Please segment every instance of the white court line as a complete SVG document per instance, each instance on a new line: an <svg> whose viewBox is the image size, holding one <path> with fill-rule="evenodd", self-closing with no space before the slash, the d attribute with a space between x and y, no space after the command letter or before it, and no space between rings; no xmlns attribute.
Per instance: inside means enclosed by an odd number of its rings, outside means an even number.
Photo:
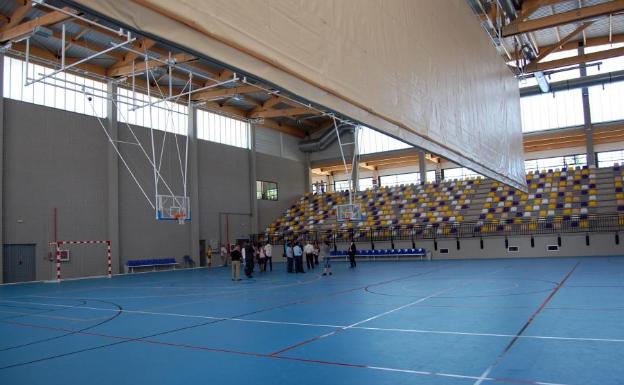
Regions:
<svg viewBox="0 0 624 385"><path fill-rule="evenodd" d="M66 305L45 303L14 301L6 300L1 302L7 302L21 304L29 304L41 306L47 306L78 309L146 315L214 320L233 321L239 322L282 325L339 329L350 329L374 331L425 334L456 335L483 337L511 338L516 336L511 334L487 333L452 331L446 331L422 329L389 328L357 326L372 319L361 321L351 325L343 325L281 321L255 319L235 318L223 316L213 316L172 313L137 310L90 307L77 307L73 305ZM522 335L517 338L528 339L555 340L566 341L595 342L624 343L624 339L606 338L578 337L545 336L535 335ZM401 309L394 309L371 318L375 319ZM400 307L403 308L415 304L414 302ZM424 298L417 300L421 302L425 300Z"/></svg>

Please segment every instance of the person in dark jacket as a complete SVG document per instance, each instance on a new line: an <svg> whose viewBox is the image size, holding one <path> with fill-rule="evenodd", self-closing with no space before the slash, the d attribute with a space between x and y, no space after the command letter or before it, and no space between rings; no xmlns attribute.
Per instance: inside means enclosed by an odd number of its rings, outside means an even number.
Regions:
<svg viewBox="0 0 624 385"><path fill-rule="evenodd" d="M352 241L349 247L348 252L349 259L350 263L350 268L354 268L356 267L356 263L355 256L357 253L357 249L355 244L356 243Z"/></svg>
<svg viewBox="0 0 624 385"><path fill-rule="evenodd" d="M252 278L253 276L254 264L254 257L255 251L253 246L248 242L246 242L245 247L245 274L248 278Z"/></svg>
<svg viewBox="0 0 624 385"><path fill-rule="evenodd" d="M231 256L232 276L232 280L235 281L240 281L240 265L242 257L239 244L238 246L237 244L230 254Z"/></svg>

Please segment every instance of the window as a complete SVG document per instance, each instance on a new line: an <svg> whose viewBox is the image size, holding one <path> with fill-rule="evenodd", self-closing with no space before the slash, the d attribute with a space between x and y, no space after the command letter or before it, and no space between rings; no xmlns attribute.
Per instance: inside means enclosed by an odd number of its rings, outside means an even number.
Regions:
<svg viewBox="0 0 624 385"><path fill-rule="evenodd" d="M442 169L443 180L449 180L460 179L458 180L475 178L481 176L481 175L467 168L460 167L456 168Z"/></svg>
<svg viewBox="0 0 624 385"><path fill-rule="evenodd" d="M341 180L339 181L334 181L334 191L341 191L348 190L350 189L348 180Z"/></svg>
<svg viewBox="0 0 624 385"><path fill-rule="evenodd" d="M591 116L592 123L606 122L624 119L624 82L620 82L588 87Z"/></svg>
<svg viewBox="0 0 624 385"><path fill-rule="evenodd" d="M203 110L197 110L197 128L198 138L201 139L237 147L248 149L250 148L249 133L249 123Z"/></svg>
<svg viewBox="0 0 624 385"><path fill-rule="evenodd" d="M359 129L358 145L359 147L359 154L367 154L401 149L412 148L412 146L408 144L393 138L387 135L364 126Z"/></svg>
<svg viewBox="0 0 624 385"><path fill-rule="evenodd" d="M359 179L359 190L362 191L368 189L372 189L373 187L373 178L371 177L367 178L363 178Z"/></svg>
<svg viewBox="0 0 624 385"><path fill-rule="evenodd" d="M524 97L520 99L521 105L522 127L523 132L527 132L566 127L583 125L584 120L583 111L581 89L574 89L570 90Z"/></svg>
<svg viewBox="0 0 624 385"><path fill-rule="evenodd" d="M118 88L118 93L117 97L118 117L119 122L151 128L181 135L186 135L188 128L188 117L187 106L169 101L163 101L159 98L153 96L149 97L146 94L122 88ZM154 103L150 109L149 103Z"/></svg>
<svg viewBox="0 0 624 385"><path fill-rule="evenodd" d="M265 200L278 201L278 190L277 183L274 182L258 181L256 183L256 192L258 200Z"/></svg>
<svg viewBox="0 0 624 385"><path fill-rule="evenodd" d="M576 155L562 156L558 157L544 158L529 160L525 160L525 171L535 171L560 168L583 166L587 165L587 158L585 154L578 154Z"/></svg>
<svg viewBox="0 0 624 385"><path fill-rule="evenodd" d="M618 71L624 69L624 59L623 55L618 57L600 60L600 65L593 66L587 67L587 75L589 76L597 74ZM586 53L592 53L606 50L619 48L624 47L624 43L617 43L584 48Z"/></svg>
<svg viewBox="0 0 624 385"><path fill-rule="evenodd" d="M610 167L616 164L623 165L624 163L624 150L618 150L614 151L602 152L597 153L597 159L598 167Z"/></svg>
<svg viewBox="0 0 624 385"><path fill-rule="evenodd" d="M403 185L414 184L420 184L420 175L419 171L414 173L396 174L392 175L380 176L380 185L383 187L389 186L388 187ZM426 171L426 176L427 182L435 182L435 171Z"/></svg>
<svg viewBox="0 0 624 385"><path fill-rule="evenodd" d="M60 73L28 86L24 86L24 76L31 78L39 78L46 74L53 73L52 69L37 64L29 63L27 69L25 61L5 56L3 76L4 81L3 94L8 98L21 101L102 118L106 117L106 100L107 88L105 83L69 73ZM93 99L89 101L86 93Z"/></svg>

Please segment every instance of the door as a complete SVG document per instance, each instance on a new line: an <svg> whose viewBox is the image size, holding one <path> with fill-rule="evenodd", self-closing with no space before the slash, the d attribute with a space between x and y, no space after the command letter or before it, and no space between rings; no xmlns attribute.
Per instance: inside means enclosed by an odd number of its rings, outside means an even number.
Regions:
<svg viewBox="0 0 624 385"><path fill-rule="evenodd" d="M200 256L200 266L203 267L207 265L206 256L206 240L200 240L199 248Z"/></svg>
<svg viewBox="0 0 624 385"><path fill-rule="evenodd" d="M8 283L34 281L36 279L35 266L35 244L5 244L3 247L3 282Z"/></svg>

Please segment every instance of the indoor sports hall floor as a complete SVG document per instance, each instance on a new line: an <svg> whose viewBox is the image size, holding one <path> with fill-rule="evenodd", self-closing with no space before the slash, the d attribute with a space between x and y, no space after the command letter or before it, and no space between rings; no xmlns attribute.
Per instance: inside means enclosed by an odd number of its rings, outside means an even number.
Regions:
<svg viewBox="0 0 624 385"><path fill-rule="evenodd" d="M300 275L286 274L281 263L273 271L234 284L226 268L199 269L50 283L38 283L0 286L0 384L213 384L432 384L588 384L624 384L624 257L606 258L534 259L410 262L361 262L353 272L343 263L334 263L334 276L322 277L317 272Z"/></svg>

